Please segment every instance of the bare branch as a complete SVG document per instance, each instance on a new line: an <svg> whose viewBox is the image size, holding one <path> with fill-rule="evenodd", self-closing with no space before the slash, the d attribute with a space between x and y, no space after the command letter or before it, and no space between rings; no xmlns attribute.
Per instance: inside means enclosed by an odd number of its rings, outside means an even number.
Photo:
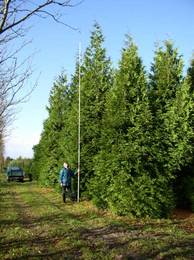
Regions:
<svg viewBox="0 0 194 260"><path fill-rule="evenodd" d="M9 10L9 8L11 0L5 0L3 1L2 1L4 6L2 8L3 12L2 10L3 15L1 19L0 26L0 32L1 32L6 22Z"/></svg>
<svg viewBox="0 0 194 260"><path fill-rule="evenodd" d="M26 35L29 28L23 24L33 16L38 16L44 19L49 17L56 22L61 24L73 30L77 30L78 29L65 23L62 19L62 15L61 11L65 8L71 8L81 4L84 0L41 0L37 1L31 0L0 0L0 159L3 152L5 132L7 132L8 126L13 121L16 107L22 103L27 102L32 92L36 86L37 82L29 88L27 88L27 81L33 72L29 63L30 57L20 62L17 55L30 43L23 40ZM12 43L22 38L21 46L14 49ZM11 50L10 52L9 46L11 46Z"/></svg>
<svg viewBox="0 0 194 260"><path fill-rule="evenodd" d="M48 9L50 5L51 6L58 6L64 8L71 8L76 6L82 3L84 1L80 1L78 2L73 4L71 0L62 1L46 0L41 3L42 4L36 5L35 5L33 1L33 6L31 9L25 8L20 9L18 6L14 6L14 2L16 3L19 1L8 0L4 0L1 8L3 10L2 13L3 14L1 18L0 19L0 35L3 34L8 31L12 28L12 29L16 27L24 22L33 16L36 15L41 12L52 18L56 22L60 23L72 29L76 29L75 28L69 25L58 19L57 20L56 13L44 9ZM29 1L25 1L29 6L30 2ZM24 0L22 3L23 3L24 6ZM13 19L11 18L14 17Z"/></svg>
<svg viewBox="0 0 194 260"><path fill-rule="evenodd" d="M77 30L79 29L74 27L73 27L65 23L59 19L57 17L55 13L55 15L47 11L41 10L40 10L35 14L37 15L41 14L39 13L46 14L46 16L39 16L44 19L48 17L51 17L54 21L63 25L71 29L76 31Z"/></svg>

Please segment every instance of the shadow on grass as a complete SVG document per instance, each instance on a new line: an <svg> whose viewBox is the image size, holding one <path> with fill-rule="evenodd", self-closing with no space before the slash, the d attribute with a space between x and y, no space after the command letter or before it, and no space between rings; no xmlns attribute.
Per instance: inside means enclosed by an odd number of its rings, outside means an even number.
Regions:
<svg viewBox="0 0 194 260"><path fill-rule="evenodd" d="M79 250L75 251L70 249L70 250L65 249L63 250L58 250L54 252L47 253L29 254L24 256L16 257L12 258L12 260L19 260L24 259L22 260L30 259L53 260L51 259L61 260L59 259L67 260L80 259L81 254Z"/></svg>
<svg viewBox="0 0 194 260"><path fill-rule="evenodd" d="M89 250L94 256L100 252L103 252L103 256L108 254L107 250L118 249L127 249L128 241L120 241L120 233L126 232L125 229L125 225L110 225L100 228L93 228L89 229L83 228L71 228L66 230L64 229L59 232L56 229L56 234L53 234L49 237L41 237L45 234L40 234L32 238L20 239L15 239L0 243L0 247L1 253L6 253L9 249L28 248L32 253L23 254L22 257L16 257L10 259L30 259L36 257L42 259L71 259L82 258L82 250ZM61 250L57 249L53 253L54 246L58 241L62 241L70 238L70 242L68 246L70 249L65 249ZM61 221L61 215L59 221L56 216L50 216L46 221L50 221L53 225ZM44 218L36 219L36 224L46 223ZM37 254L32 251L36 248L39 247L41 252ZM77 219L76 216L70 214L67 216L71 218ZM76 245L76 243L79 239L79 245ZM51 249L50 245L53 245L53 248Z"/></svg>
<svg viewBox="0 0 194 260"><path fill-rule="evenodd" d="M21 240L10 241L2 246L0 243L1 254L2 253L6 253L9 248L15 249L22 248L26 248L31 252L27 253L24 253L20 256L13 257L9 257L9 259L74 259L79 258L80 255L81 257L80 249L75 247L71 249L64 249L66 248L60 249L55 249L54 244L60 239L65 239L65 235L60 237L54 238L45 238L37 237L33 239L29 239ZM38 252L33 252L35 248L39 248ZM51 245L53 245L52 249Z"/></svg>
<svg viewBox="0 0 194 260"><path fill-rule="evenodd" d="M156 257L161 256L160 260L161 259L167 259L165 260L171 259L175 259L178 257L188 257L185 259L194 259L194 240L193 238L191 239L185 239L182 241L176 242L163 247L163 248L159 250L155 250L155 252L151 254L149 254L149 257L151 257L151 259L156 259Z"/></svg>
<svg viewBox="0 0 194 260"><path fill-rule="evenodd" d="M104 254L104 259L115 259L117 258L106 258L111 252L111 250L117 250L120 256L118 259L175 259L175 257L184 257L187 259L194 259L193 249L194 247L194 240L189 238L178 241L170 242L162 247L156 247L160 245L160 241L166 239L166 234L160 236L157 242L155 237L147 237L147 235L142 232L141 227L136 225L130 227L125 224L111 224L106 226L97 228L72 228L68 230L63 230L60 234L57 232L49 237L35 236L37 237L20 240L11 240L4 243L0 243L1 252L5 252L10 248L15 248L24 247L30 249L32 253L27 253L21 257L11 259L32 259L37 257L37 259L83 259L82 254L84 250L90 251L93 255L94 260L96 255L100 252ZM69 239L68 249L62 250L58 248L54 249L58 241ZM153 246L143 252L142 245L144 241L145 244L147 239L153 240ZM32 251L38 246L40 249L40 254ZM53 217L46 220L53 223ZM43 218L36 221L38 223L46 219ZM140 245L134 248L134 243L138 244ZM79 239L79 246L75 243ZM54 219L56 219L56 215Z"/></svg>
<svg viewBox="0 0 194 260"><path fill-rule="evenodd" d="M29 238L18 238L16 233L14 238L7 239L1 236L0 248L0 252L5 255L10 249L18 252L18 256L8 257L11 259L83 259L84 252L90 252L93 258L87 259L173 259L176 257L184 257L187 259L194 259L193 251L194 245L194 236L190 236L186 234L182 237L178 236L175 238L172 232L169 232L169 228L180 223L179 221L173 222L167 222L163 221L159 222L151 221L142 222L135 221L128 223L121 220L111 219L95 211L71 213L70 209L66 209L63 203L58 203L47 197L46 193L40 195L33 191L32 194L34 201L30 201L29 205L24 203L16 198L14 210L18 212L18 218L14 220L8 219L0 219L0 226L8 229L14 226L23 228L25 233L29 231ZM6 198L10 200L11 197L17 197L15 193L9 189L17 184L3 183L5 191L0 191L2 209L13 209L13 205L6 205ZM40 207L48 208L52 206L53 210L46 215L40 216L32 217L25 216L26 211L37 209ZM20 196L28 195L30 191L21 191ZM22 248L26 248L28 250L22 253ZM100 252L102 257L96 257ZM50 229L44 230L45 226ZM71 205L67 203L67 206Z"/></svg>

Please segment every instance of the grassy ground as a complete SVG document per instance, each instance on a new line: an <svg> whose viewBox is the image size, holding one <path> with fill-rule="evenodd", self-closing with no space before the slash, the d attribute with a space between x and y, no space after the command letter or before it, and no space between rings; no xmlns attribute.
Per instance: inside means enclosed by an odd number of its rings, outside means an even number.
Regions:
<svg viewBox="0 0 194 260"><path fill-rule="evenodd" d="M62 203L61 196L52 190L40 188L35 182L13 183L8 183L1 178L0 189L0 259L87 259L176 259L194 259L194 217L192 216L185 219L157 220L129 219L125 217L117 217L107 212L97 210L91 203L84 201L78 204L68 201L66 204Z"/></svg>

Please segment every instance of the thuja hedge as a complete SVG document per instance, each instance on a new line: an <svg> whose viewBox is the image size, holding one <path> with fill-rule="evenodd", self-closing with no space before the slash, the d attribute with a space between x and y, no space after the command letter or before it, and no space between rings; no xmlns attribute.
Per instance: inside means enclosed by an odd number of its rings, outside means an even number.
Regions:
<svg viewBox="0 0 194 260"><path fill-rule="evenodd" d="M172 209L176 206L179 194L175 191L177 172L181 173L183 177L187 175L182 169L192 164L193 148L193 65L193 61L187 75L183 75L183 61L182 57L170 41L166 41L156 49L153 62L149 73L145 71L144 65L138 53L138 49L131 37L127 36L121 55L118 67L116 69L112 67L111 60L107 57L106 50L103 46L104 38L100 26L96 23L91 34L90 43L85 52L80 69L77 61L75 72L69 83L63 72L54 84L50 94L49 103L47 107L48 117L45 122L39 144L34 147L34 155L33 168L38 180L44 184L54 186L58 185L58 173L64 161L68 162L72 168L77 168L78 104L78 88L79 70L81 79L81 194L88 197L99 207L109 209L117 214L144 217L148 216L155 217L164 217L169 215Z"/></svg>

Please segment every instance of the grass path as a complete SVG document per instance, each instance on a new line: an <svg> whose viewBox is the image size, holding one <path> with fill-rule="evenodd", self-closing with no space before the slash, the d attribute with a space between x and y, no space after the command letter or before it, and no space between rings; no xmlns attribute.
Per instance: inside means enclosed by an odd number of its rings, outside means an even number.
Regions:
<svg viewBox="0 0 194 260"><path fill-rule="evenodd" d="M84 201L78 204L67 201L67 204L62 203L61 196L57 193L50 189L40 188L35 182L15 183L7 183L1 178L0 189L0 259L87 259L176 259L194 259L194 216L184 219L162 220L131 219L124 217L118 217L106 212L97 210L91 203Z"/></svg>

